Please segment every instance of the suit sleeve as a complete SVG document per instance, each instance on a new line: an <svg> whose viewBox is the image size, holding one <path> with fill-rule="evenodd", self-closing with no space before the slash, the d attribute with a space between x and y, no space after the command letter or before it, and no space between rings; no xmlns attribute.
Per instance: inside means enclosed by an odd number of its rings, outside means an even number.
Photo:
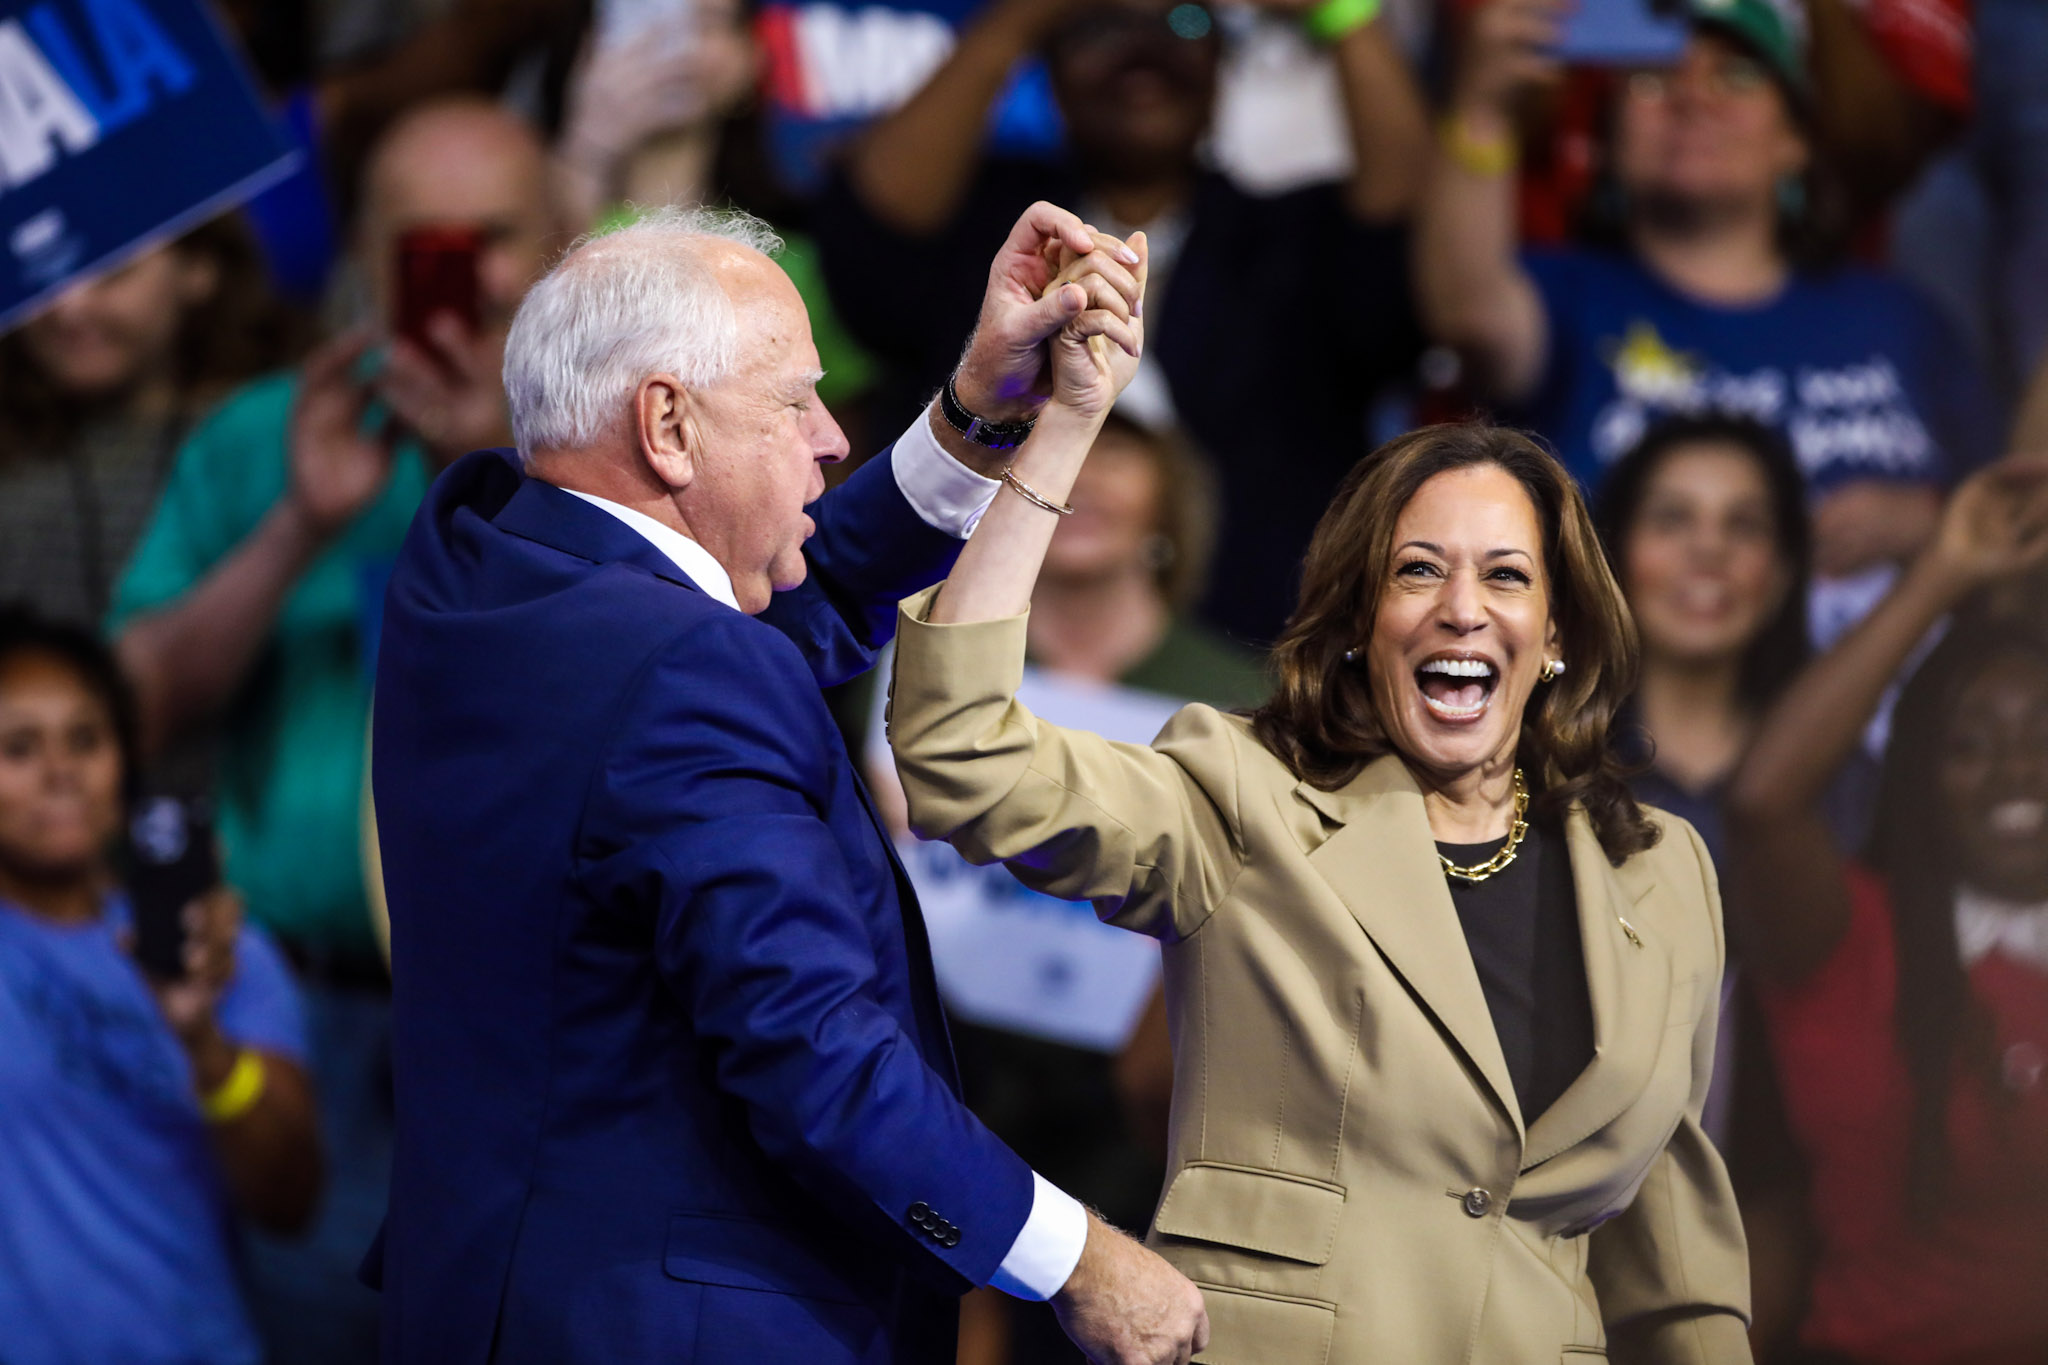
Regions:
<svg viewBox="0 0 2048 1365"><path fill-rule="evenodd" d="M1713 936L1714 976L1702 984L1703 1007L1692 1038L1693 1083L1685 1115L1625 1213L1592 1233L1590 1269L1609 1328L1611 1358L1626 1365L1735 1365L1752 1360L1748 1338L1749 1282L1745 1236L1733 1189L1721 1158L1700 1124L1701 1114L1712 1073L1726 950L1717 877L1703 845L1690 826L1676 821L1669 832L1684 831L1697 861Z"/></svg>
<svg viewBox="0 0 2048 1365"><path fill-rule="evenodd" d="M1031 1170L965 1108L885 1003L907 992L909 964L893 946L897 907L875 910L879 886L895 886L886 859L856 870L826 819L836 806L860 799L815 684L788 642L744 616L720 613L685 634L650 661L600 773L579 842L579 877L598 904L657 907L654 935L658 967L715 1064L718 1086L741 1104L762 1151L850 1224L876 1237L927 1278L957 1293L991 1279L1026 1221L1034 1196ZM914 1230L909 1211L920 1203L955 1224L960 1234L951 1247Z"/></svg>
<svg viewBox="0 0 2048 1365"><path fill-rule="evenodd" d="M946 576L964 542L926 523L902 492L893 473L894 447L867 461L846 480L806 509L818 528L804 549L810 568L804 584L776 595L759 618L781 630L803 651L817 686L834 686L866 671L892 635L897 602Z"/></svg>
<svg viewBox="0 0 2048 1365"><path fill-rule="evenodd" d="M915 830L924 838L943 838L976 864L1002 860L1020 882L1056 897L1089 901L1107 922L1163 938L1182 938L1196 931L1227 893L1242 864L1237 807L1237 750L1228 721L1208 706L1191 706L1178 713L1150 749L1043 722L1014 699L1023 672L1025 617L936 627L923 621L932 593L904 603L886 724Z"/></svg>

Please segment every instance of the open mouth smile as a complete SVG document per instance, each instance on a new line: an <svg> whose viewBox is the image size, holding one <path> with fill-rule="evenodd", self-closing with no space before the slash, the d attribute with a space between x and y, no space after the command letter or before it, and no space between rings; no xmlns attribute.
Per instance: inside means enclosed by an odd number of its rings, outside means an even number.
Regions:
<svg viewBox="0 0 2048 1365"><path fill-rule="evenodd" d="M1499 669L1492 661L1475 655L1441 654L1423 661L1415 670L1416 683L1426 708L1433 717L1446 723L1463 724L1474 722L1485 714L1500 677Z"/></svg>

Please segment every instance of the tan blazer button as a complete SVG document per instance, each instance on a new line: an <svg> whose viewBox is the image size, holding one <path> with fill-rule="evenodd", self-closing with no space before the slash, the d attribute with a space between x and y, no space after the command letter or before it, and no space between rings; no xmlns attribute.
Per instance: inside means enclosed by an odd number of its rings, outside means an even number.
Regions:
<svg viewBox="0 0 2048 1365"><path fill-rule="evenodd" d="M1492 1199L1490 1192L1483 1188L1476 1187L1466 1192L1462 1199L1462 1207L1467 1214L1475 1219L1484 1217L1491 1207Z"/></svg>

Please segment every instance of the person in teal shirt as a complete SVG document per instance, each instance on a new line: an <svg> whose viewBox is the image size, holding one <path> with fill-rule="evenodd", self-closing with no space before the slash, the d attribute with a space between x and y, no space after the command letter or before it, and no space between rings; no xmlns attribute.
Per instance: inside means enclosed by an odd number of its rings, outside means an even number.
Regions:
<svg viewBox="0 0 2048 1365"><path fill-rule="evenodd" d="M479 230L477 328L445 315L430 320L424 341L349 332L317 351L296 373L271 376L240 389L194 430L177 455L162 497L114 594L110 625L139 699L145 744L156 751L210 734L217 757L217 803L229 877L296 969L331 1166L329 1193L310 1237L296 1246L256 1241L250 1259L253 1307L273 1365L337 1365L376 1357L377 1298L354 1277L384 1211L391 1139L388 984L371 925L361 864L360 800L377 625L388 571L428 485L442 466L474 448L511 444L500 377L505 328L526 287L569 236L553 197L547 148L524 121L482 100L424 104L395 124L369 158L352 250L378 319L393 317L391 271L398 235L417 224L468 224Z"/></svg>

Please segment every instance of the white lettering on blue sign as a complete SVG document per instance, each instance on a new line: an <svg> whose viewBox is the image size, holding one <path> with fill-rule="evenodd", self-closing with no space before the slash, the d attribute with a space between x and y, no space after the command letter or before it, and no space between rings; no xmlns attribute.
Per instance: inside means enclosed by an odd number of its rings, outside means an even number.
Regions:
<svg viewBox="0 0 2048 1365"><path fill-rule="evenodd" d="M90 150L108 133L145 115L158 100L183 94L196 80L194 67L142 5L133 0L81 0L97 72L51 3L35 5L22 20L0 21L0 189L22 186L53 168L60 154L78 155Z"/></svg>

